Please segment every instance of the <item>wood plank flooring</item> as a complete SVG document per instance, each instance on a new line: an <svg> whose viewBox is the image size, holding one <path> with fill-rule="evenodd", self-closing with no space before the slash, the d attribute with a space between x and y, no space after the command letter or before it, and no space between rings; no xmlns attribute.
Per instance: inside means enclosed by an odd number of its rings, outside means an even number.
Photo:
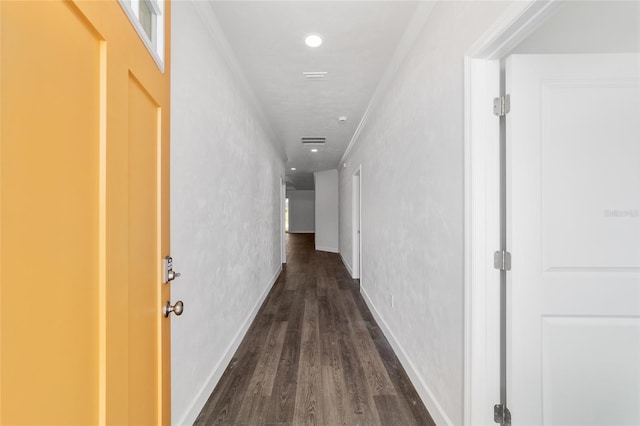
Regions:
<svg viewBox="0 0 640 426"><path fill-rule="evenodd" d="M360 294L358 281L351 279L337 254L314 251L313 234L289 234L287 238L288 262L214 391L196 420L197 425L435 425L386 339L372 317Z"/></svg>

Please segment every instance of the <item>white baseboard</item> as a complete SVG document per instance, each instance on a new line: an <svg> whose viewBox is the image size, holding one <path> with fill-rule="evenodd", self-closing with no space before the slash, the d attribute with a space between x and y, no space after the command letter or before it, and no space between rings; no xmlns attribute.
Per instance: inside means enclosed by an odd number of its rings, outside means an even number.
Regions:
<svg viewBox="0 0 640 426"><path fill-rule="evenodd" d="M288 234L289 233L291 234L304 233L315 233L315 230L289 230Z"/></svg>
<svg viewBox="0 0 640 426"><path fill-rule="evenodd" d="M177 424L180 425L192 425L201 411L212 392L222 376L225 370L246 334L250 326L267 296L278 278L282 270L282 266L280 266L270 281L270 283L258 300L229 345L223 357L214 367L205 384L198 393L184 415L180 419Z"/></svg>
<svg viewBox="0 0 640 426"><path fill-rule="evenodd" d="M342 253L340 253L340 256L342 261L350 276L353 277L353 274L351 265L347 262Z"/></svg>
<svg viewBox="0 0 640 426"><path fill-rule="evenodd" d="M321 251L334 253L338 253L339 251L337 248L320 246L316 246L314 250Z"/></svg>
<svg viewBox="0 0 640 426"><path fill-rule="evenodd" d="M409 378L433 419L437 425L453 425L453 423L419 373L407 354L377 310L375 306L363 288L361 288L361 293L366 303L374 318L392 347Z"/></svg>

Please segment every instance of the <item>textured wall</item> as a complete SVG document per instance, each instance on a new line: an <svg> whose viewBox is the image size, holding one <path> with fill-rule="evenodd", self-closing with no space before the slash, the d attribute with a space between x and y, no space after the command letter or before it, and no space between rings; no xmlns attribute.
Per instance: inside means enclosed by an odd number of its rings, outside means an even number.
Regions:
<svg viewBox="0 0 640 426"><path fill-rule="evenodd" d="M242 83L228 65L228 60L211 25L215 25L207 3L175 2L172 8L173 31L172 48L171 197L171 238L175 269L183 276L172 283L172 300L184 300L185 311L182 317L172 317L172 416L174 424L191 424L220 376L261 300L280 268L280 180L284 173L284 161L279 151L274 148Z"/></svg>
<svg viewBox="0 0 640 426"><path fill-rule="evenodd" d="M315 233L315 191L311 190L296 190L287 192L287 196L289 199L289 232L294 233Z"/></svg>
<svg viewBox="0 0 640 426"><path fill-rule="evenodd" d="M546 21L532 34L515 47L512 53L550 53L554 54L565 53L619 53L638 52L640 48L640 1L608 1L579 1L563 2L558 11Z"/></svg>
<svg viewBox="0 0 640 426"><path fill-rule="evenodd" d="M338 230L339 229L338 216L339 201L338 196L338 174L337 170L329 170L315 173L315 246L316 250L320 250L334 252L338 252L339 239Z"/></svg>
<svg viewBox="0 0 640 426"><path fill-rule="evenodd" d="M351 264L351 187L353 171L362 163L362 288L376 314L386 325L390 339L400 351L419 391L437 422L461 424L463 407L463 191L464 159L463 58L465 50L495 21L510 3L506 2L440 2L434 8L425 26L387 89L369 112L368 121L346 160L348 168L340 169L340 250L347 263Z"/></svg>

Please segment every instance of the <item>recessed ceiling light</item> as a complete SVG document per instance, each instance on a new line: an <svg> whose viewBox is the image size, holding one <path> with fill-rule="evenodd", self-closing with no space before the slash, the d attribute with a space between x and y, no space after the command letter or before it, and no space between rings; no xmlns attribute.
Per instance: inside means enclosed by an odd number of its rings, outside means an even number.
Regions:
<svg viewBox="0 0 640 426"><path fill-rule="evenodd" d="M318 149L315 148L310 150L312 151L310 152L315 152L313 153L318 152Z"/></svg>
<svg viewBox="0 0 640 426"><path fill-rule="evenodd" d="M296 169L297 168L293 167L292 166L291 171L296 171Z"/></svg>
<svg viewBox="0 0 640 426"><path fill-rule="evenodd" d="M310 47L317 47L321 45L322 43L322 38L320 35L316 34L308 34L305 38L305 44Z"/></svg>

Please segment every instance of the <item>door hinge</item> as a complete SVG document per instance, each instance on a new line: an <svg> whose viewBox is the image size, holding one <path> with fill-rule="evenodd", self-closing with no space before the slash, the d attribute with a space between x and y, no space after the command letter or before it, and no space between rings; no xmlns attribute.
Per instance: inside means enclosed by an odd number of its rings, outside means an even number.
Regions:
<svg viewBox="0 0 640 426"><path fill-rule="evenodd" d="M494 114L499 117L505 116L506 114L510 112L510 95L501 96L493 99L493 106Z"/></svg>
<svg viewBox="0 0 640 426"><path fill-rule="evenodd" d="M505 250L501 250L494 253L494 268L503 271L511 271L511 253Z"/></svg>
<svg viewBox="0 0 640 426"><path fill-rule="evenodd" d="M509 410L505 405L501 404L496 404L494 407L494 422L503 425L511 425L511 414Z"/></svg>

